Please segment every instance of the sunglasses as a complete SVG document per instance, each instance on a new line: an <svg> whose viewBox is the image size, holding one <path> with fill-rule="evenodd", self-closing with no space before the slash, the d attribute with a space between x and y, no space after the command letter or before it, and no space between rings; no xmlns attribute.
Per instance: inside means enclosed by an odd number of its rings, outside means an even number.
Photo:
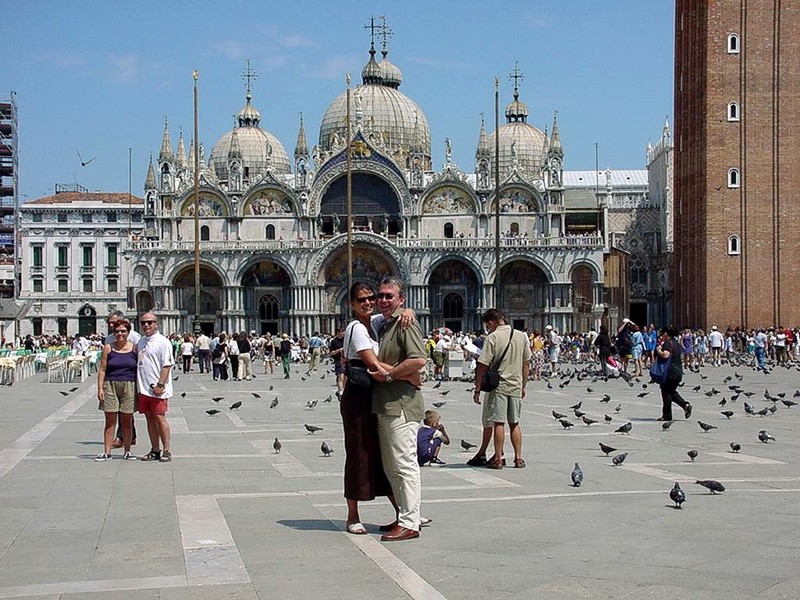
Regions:
<svg viewBox="0 0 800 600"><path fill-rule="evenodd" d="M396 297L395 296L394 294L384 293L380 293L375 296L379 300L392 300Z"/></svg>
<svg viewBox="0 0 800 600"><path fill-rule="evenodd" d="M117 330L113 332L117 335L124 335L128 334L128 331L123 329L124 330Z"/></svg>
<svg viewBox="0 0 800 600"><path fill-rule="evenodd" d="M157 323L157 321L153 320L143 320L139 322L143 325L149 325Z"/></svg>
<svg viewBox="0 0 800 600"><path fill-rule="evenodd" d="M358 303L361 304L368 302L373 302L377 299L375 295L369 295L371 296L366 296L358 297L354 300Z"/></svg>

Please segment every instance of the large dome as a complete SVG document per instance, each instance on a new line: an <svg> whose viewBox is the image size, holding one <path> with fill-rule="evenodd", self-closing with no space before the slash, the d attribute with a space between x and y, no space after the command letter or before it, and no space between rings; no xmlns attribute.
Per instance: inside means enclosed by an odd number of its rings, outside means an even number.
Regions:
<svg viewBox="0 0 800 600"><path fill-rule="evenodd" d="M429 160L431 151L430 130L428 122L419 106L397 89L402 81L402 74L399 69L385 59L379 64L374 61L374 48L369 61L362 71L363 84L351 91L351 125L354 131L357 109L363 110L362 127L368 133L374 133L393 154L398 152L405 153L412 151L422 152ZM347 95L345 91L330 104L321 121L319 139L319 147L325 151L333 150L334 139L344 141L346 131Z"/></svg>
<svg viewBox="0 0 800 600"><path fill-rule="evenodd" d="M547 137L544 132L527 123L528 109L524 102L519 100L519 93L515 86L514 99L508 106L505 112L507 123L499 128L499 170L502 175L507 173L514 165L535 177L539 177L547 151ZM488 143L491 153L492 165L495 159L495 131L489 137Z"/></svg>
<svg viewBox="0 0 800 600"><path fill-rule="evenodd" d="M271 153L269 163L273 172L277 174L287 174L291 172L289 158L281 142L271 133L260 128L260 113L251 103L251 97L248 91L245 107L237 114L238 127L224 134L215 145L211 154L210 161L219 180L228 181L228 167L229 153L233 156L240 155L244 172L248 173L248 177L252 180L266 172L268 163L267 154Z"/></svg>

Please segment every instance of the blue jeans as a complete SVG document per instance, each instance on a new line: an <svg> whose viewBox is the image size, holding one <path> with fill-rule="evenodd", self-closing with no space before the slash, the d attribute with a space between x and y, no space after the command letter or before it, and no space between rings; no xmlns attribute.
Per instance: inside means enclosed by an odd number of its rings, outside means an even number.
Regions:
<svg viewBox="0 0 800 600"><path fill-rule="evenodd" d="M765 364L764 360L765 356L765 352L764 348L756 346L754 349L755 357L757 361L758 369L765 370Z"/></svg>

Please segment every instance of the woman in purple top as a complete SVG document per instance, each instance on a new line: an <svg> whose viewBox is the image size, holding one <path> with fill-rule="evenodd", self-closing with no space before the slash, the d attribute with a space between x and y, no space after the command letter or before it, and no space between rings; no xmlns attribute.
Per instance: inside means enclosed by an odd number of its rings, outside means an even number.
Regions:
<svg viewBox="0 0 800 600"><path fill-rule="evenodd" d="M137 460L130 452L132 437L132 427L135 404L135 393L137 366L137 358L134 345L128 339L132 324L125 319L116 321L113 331L114 343L104 345L103 353L98 370L97 395L99 403L98 408L105 412L104 452L96 456L97 462L111 460L111 449L117 422L117 412L120 416L124 453L123 458L127 460Z"/></svg>
<svg viewBox="0 0 800 600"><path fill-rule="evenodd" d="M681 342L683 357L683 364L684 368L691 368L692 366L694 350L694 337L690 328L686 328L681 337Z"/></svg>

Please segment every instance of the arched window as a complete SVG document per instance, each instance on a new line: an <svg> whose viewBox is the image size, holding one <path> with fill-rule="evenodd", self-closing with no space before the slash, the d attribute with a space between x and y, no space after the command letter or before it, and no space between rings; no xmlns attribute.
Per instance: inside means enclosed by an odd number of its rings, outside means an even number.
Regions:
<svg viewBox="0 0 800 600"><path fill-rule="evenodd" d="M272 295L264 295L259 302L259 316L262 321L276 321L279 317L280 305L276 297Z"/></svg>
<svg viewBox="0 0 800 600"><path fill-rule="evenodd" d="M728 239L728 251L727 249L729 255L741 255L741 243L740 239L738 235L731 235Z"/></svg>
<svg viewBox="0 0 800 600"><path fill-rule="evenodd" d="M740 179L740 171L736 168L731 168L728 172L728 188L739 188L741 184Z"/></svg>
<svg viewBox="0 0 800 600"><path fill-rule="evenodd" d="M200 237L201 241L209 241L210 239L210 231L208 226L207 225L203 225L200 229Z"/></svg>
<svg viewBox="0 0 800 600"><path fill-rule="evenodd" d="M265 239L270 240L274 240L275 238L275 229L274 225L270 224L266 226L265 231Z"/></svg>
<svg viewBox="0 0 800 600"><path fill-rule="evenodd" d="M730 54L738 54L740 51L740 40L739 35L735 33L728 34L727 43L727 52Z"/></svg>
<svg viewBox="0 0 800 600"><path fill-rule="evenodd" d="M732 122L740 120L740 113L739 106L738 102L730 102L727 107L727 120Z"/></svg>
<svg viewBox="0 0 800 600"><path fill-rule="evenodd" d="M453 238L454 236L454 228L452 223L448 222L444 224L444 237L447 238Z"/></svg>
<svg viewBox="0 0 800 600"><path fill-rule="evenodd" d="M510 225L510 231L512 236L518 236L519 234L519 224L516 222L512 222Z"/></svg>

